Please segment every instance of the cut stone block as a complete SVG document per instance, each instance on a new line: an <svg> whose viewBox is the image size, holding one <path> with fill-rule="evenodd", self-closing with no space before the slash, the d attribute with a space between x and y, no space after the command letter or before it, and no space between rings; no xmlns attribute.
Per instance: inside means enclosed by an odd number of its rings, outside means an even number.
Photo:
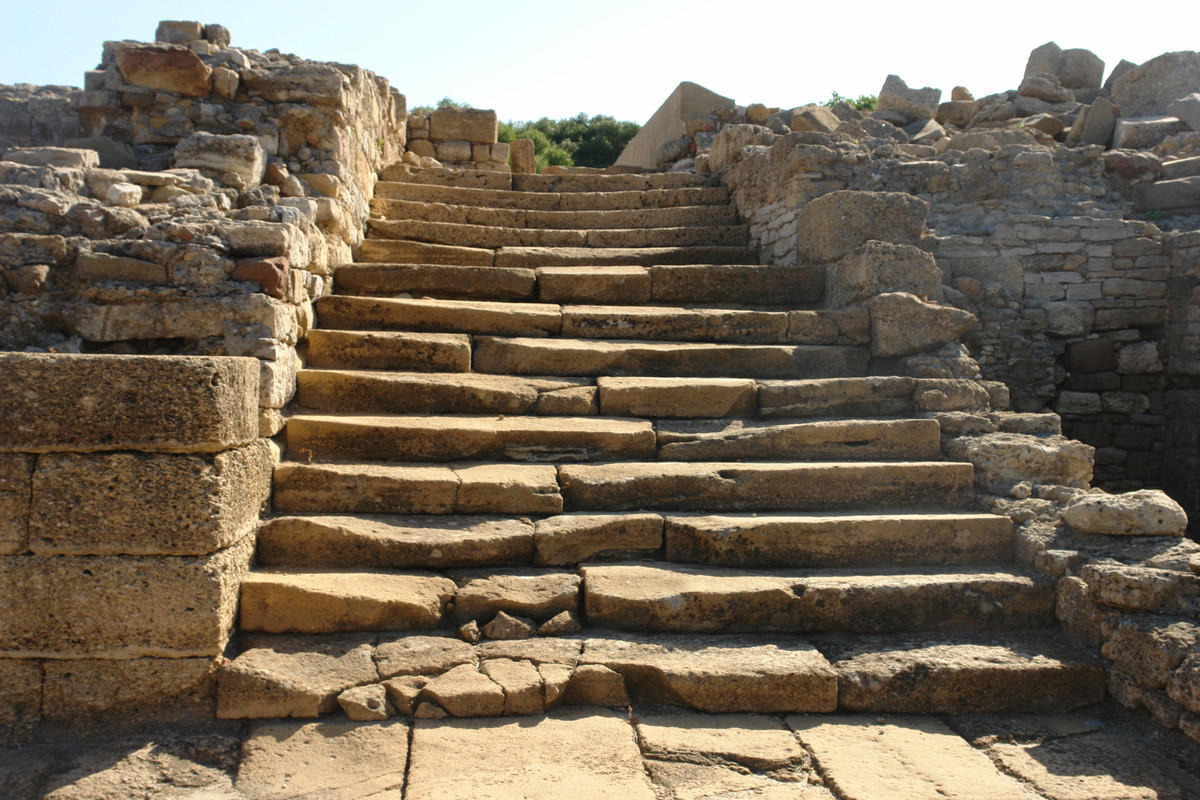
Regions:
<svg viewBox="0 0 1200 800"><path fill-rule="evenodd" d="M595 390L588 379L545 379L469 373L396 373L365 370L324 370L306 369L299 373L298 399L302 406L327 412L368 412L519 415L526 414L550 414L548 406L569 395L587 396L586 407L590 411Z"/></svg>
<svg viewBox="0 0 1200 800"><path fill-rule="evenodd" d="M364 333L329 330L313 330L307 340L307 367L338 369L389 370L411 370L441 372L468 372L471 364L471 345L469 336L455 333L379 332Z"/></svg>
<svg viewBox="0 0 1200 800"><path fill-rule="evenodd" d="M757 408L757 384L750 380L667 378L615 378L601 377L597 382L601 413L614 416L632 416L662 418L683 417L714 418L752 416Z"/></svg>
<svg viewBox="0 0 1200 800"><path fill-rule="evenodd" d="M929 203L906 193L839 190L818 197L803 207L797 215L800 254L814 263L829 263L847 255L869 240L909 245L916 245L923 235Z"/></svg>
<svg viewBox="0 0 1200 800"><path fill-rule="evenodd" d="M20 553L26 549L28 541L28 527L34 457L21 454L0 454L0 555Z"/></svg>
<svg viewBox="0 0 1200 800"><path fill-rule="evenodd" d="M0 737L9 742L26 728L36 724L41 718L43 691L43 669L40 661L32 659L0 658Z"/></svg>
<svg viewBox="0 0 1200 800"><path fill-rule="evenodd" d="M473 663L455 667L431 680L422 690L422 698L434 701L452 717L493 717L503 714L505 703L505 693L500 685L478 670Z"/></svg>
<svg viewBox="0 0 1200 800"><path fill-rule="evenodd" d="M888 416L911 413L913 407L912 398L916 382L911 377L891 377L840 378L799 381L764 381L759 383L759 415L767 417L846 416Z"/></svg>
<svg viewBox="0 0 1200 800"><path fill-rule="evenodd" d="M657 427L659 458L672 461L792 460L797 461L840 460L935 460L941 456L939 425L933 420L848 420L787 423L737 419L729 421L703 420L684 422L660 422Z"/></svg>
<svg viewBox="0 0 1200 800"><path fill-rule="evenodd" d="M535 562L542 565L572 565L599 558L636 554L640 555L658 552L663 543L663 518L656 514L604 514L600 515L560 515L537 521L534 532Z"/></svg>
<svg viewBox="0 0 1200 800"><path fill-rule="evenodd" d="M552 304L508 303L462 300L371 298L331 295L321 299L316 309L323 326L348 330L377 330L396 329L420 332L438 332L524 336L546 336L558 333L561 323L560 307Z"/></svg>
<svg viewBox="0 0 1200 800"><path fill-rule="evenodd" d="M90 659L49 659L45 661L45 678L43 700L43 718L47 723L68 728L77 734L89 730L101 730L114 724L137 725L189 724L206 723L213 718L219 659L209 658L139 658L124 660Z"/></svg>
<svg viewBox="0 0 1200 800"><path fill-rule="evenodd" d="M579 576L571 573L542 570L522 570L518 571L491 571L465 574L459 581L459 588L455 600L454 617L460 622L471 620L489 620L499 611L543 622L564 611L577 611L581 580Z"/></svg>
<svg viewBox="0 0 1200 800"><path fill-rule="evenodd" d="M471 645L459 639L436 635L411 635L391 640L386 635L376 649L374 658L381 678L390 678L396 676L427 675L437 675L464 664L475 664L477 659Z"/></svg>

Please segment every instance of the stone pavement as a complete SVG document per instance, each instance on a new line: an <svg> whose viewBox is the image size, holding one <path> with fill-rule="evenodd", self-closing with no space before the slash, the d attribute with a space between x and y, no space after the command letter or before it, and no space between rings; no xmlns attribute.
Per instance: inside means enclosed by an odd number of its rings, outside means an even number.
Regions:
<svg viewBox="0 0 1200 800"><path fill-rule="evenodd" d="M537 800L568 797L574 800L1016 800L1190 800L1200 797L1200 748L1110 704L1058 716L930 717L711 715L649 704L623 712L591 708L559 709L548 716L399 721L381 723L275 721L187 735L177 733L117 743L0 748L0 796L8 800L124 800L256 800L291 798L330 800Z"/></svg>

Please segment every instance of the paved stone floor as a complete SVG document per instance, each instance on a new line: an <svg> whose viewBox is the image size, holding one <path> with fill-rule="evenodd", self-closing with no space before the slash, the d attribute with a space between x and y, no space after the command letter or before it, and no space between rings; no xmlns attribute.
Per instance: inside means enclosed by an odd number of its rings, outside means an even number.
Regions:
<svg viewBox="0 0 1200 800"><path fill-rule="evenodd" d="M71 800L243 800L265 798L304 798L308 800L479 800L565 798L572 800L1041 800L1194 800L1200 797L1200 747L1107 704L1070 715L957 718L930 717L706 715L658 706L636 707L624 713L599 709L561 709L547 716L460 720L395 720L385 723L293 721L120 741L0 748L0 798Z"/></svg>

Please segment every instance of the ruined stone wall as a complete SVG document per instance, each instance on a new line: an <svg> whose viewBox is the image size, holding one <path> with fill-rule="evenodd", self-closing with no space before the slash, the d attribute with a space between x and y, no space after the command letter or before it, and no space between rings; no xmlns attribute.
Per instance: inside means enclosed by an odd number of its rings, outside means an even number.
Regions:
<svg viewBox="0 0 1200 800"><path fill-rule="evenodd" d="M511 172L509 143L498 142L498 117L494 110L447 108L410 113L407 118L407 152L417 159L435 159L444 166L485 171Z"/></svg>
<svg viewBox="0 0 1200 800"><path fill-rule="evenodd" d="M0 354L0 369L12 391L0 392L0 740L21 740L37 727L85 736L93 723L136 719L139 724L209 719L214 715L216 670L233 628L241 579L249 566L259 514L269 496L274 453L258 435L258 366L247 358Z"/></svg>

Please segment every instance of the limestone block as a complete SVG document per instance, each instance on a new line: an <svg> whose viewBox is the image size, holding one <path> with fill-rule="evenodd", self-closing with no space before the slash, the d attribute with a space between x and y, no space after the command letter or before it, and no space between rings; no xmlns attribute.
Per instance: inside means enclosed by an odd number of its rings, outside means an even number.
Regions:
<svg viewBox="0 0 1200 800"><path fill-rule="evenodd" d="M155 35L155 41L174 44L186 44L193 41L199 40L203 37L204 29L201 23L193 21L177 21L165 20L159 22Z"/></svg>
<svg viewBox="0 0 1200 800"><path fill-rule="evenodd" d="M499 163L509 163L511 149L509 143L500 142L492 145L490 149L490 160Z"/></svg>
<svg viewBox="0 0 1200 800"><path fill-rule="evenodd" d="M1100 562L1084 565L1080 571L1081 578L1088 584L1092 596L1098 603L1118 608L1155 613L1187 613L1200 589L1200 579L1189 572L1140 566Z"/></svg>
<svg viewBox="0 0 1200 800"><path fill-rule="evenodd" d="M26 550L32 478L34 457L21 454L0 454L0 556L19 553Z"/></svg>
<svg viewBox="0 0 1200 800"><path fill-rule="evenodd" d="M1092 458L1095 448L1061 436L1048 436L1044 437L1011 433L993 433L976 436L965 436L950 440L944 445L948 459L970 462L975 466L975 485L996 493L1006 493L1013 485L1022 481L1063 486L1086 486L1092 477Z"/></svg>
<svg viewBox="0 0 1200 800"><path fill-rule="evenodd" d="M1037 73L1025 77L1018 88L1018 96L1035 98L1051 103L1061 103L1075 100L1074 93L1062 85L1056 75L1048 73Z"/></svg>
<svg viewBox="0 0 1200 800"><path fill-rule="evenodd" d="M1166 114L1179 118L1193 131L1200 131L1200 92L1194 92L1169 104L1166 109Z"/></svg>
<svg viewBox="0 0 1200 800"><path fill-rule="evenodd" d="M1188 519L1182 507L1160 490L1141 490L1114 495L1098 492L1082 495L1068 504L1063 515L1064 522L1080 533L1135 536L1150 535L1185 536Z"/></svg>
<svg viewBox="0 0 1200 800"><path fill-rule="evenodd" d="M32 482L32 502L30 508L30 550L39 555L205 555L230 546L252 530L270 494L273 461L267 444L257 441L249 445L215 454L141 454L137 453L47 454L41 457Z"/></svg>
<svg viewBox="0 0 1200 800"><path fill-rule="evenodd" d="M763 126L743 125L731 125L723 128L714 140L709 153L709 165L711 172L717 173L736 163L743 149L752 145L771 145L780 137Z"/></svg>
<svg viewBox="0 0 1200 800"><path fill-rule="evenodd" d="M131 85L196 97L205 97L210 91L212 69L191 50L184 46L142 46L123 47L116 52L115 61L125 82Z"/></svg>
<svg viewBox="0 0 1200 800"><path fill-rule="evenodd" d="M833 133L842 122L830 109L816 105L810 105L793 110L789 126L793 131L814 131L824 133Z"/></svg>
<svg viewBox="0 0 1200 800"><path fill-rule="evenodd" d="M307 61L300 64L283 67L272 67L242 70L242 78L248 94L253 97L260 97L272 103L298 103L306 105L339 104L343 102L350 86L350 80L342 71L329 64Z"/></svg>
<svg viewBox="0 0 1200 800"><path fill-rule="evenodd" d="M436 140L460 140L472 143L491 144L497 141L498 122L497 113L493 110L440 108L431 112L429 124L430 138Z"/></svg>
<svg viewBox="0 0 1200 800"><path fill-rule="evenodd" d="M1112 82L1111 98L1124 115L1131 117L1165 114L1168 105L1178 99L1200 90L1200 52L1190 51L1180 51L1163 54L1129 70Z"/></svg>
<svg viewBox="0 0 1200 800"><path fill-rule="evenodd" d="M1166 179L1173 179L1200 176L1200 156L1176 159L1162 162L1162 177Z"/></svg>
<svg viewBox="0 0 1200 800"><path fill-rule="evenodd" d="M965 127L978 110L979 106L977 102L972 100L953 100L948 102L944 102L939 105L936 116L936 121L943 125L951 124L960 127Z"/></svg>
<svg viewBox="0 0 1200 800"><path fill-rule="evenodd" d="M1117 117L1117 109L1109 99L1099 96L1091 105L1084 108L1077 117L1068 138L1069 142L1074 143L1107 145L1111 140Z"/></svg>
<svg viewBox="0 0 1200 800"><path fill-rule="evenodd" d="M1200 642L1200 630L1189 620L1174 621L1171 617L1151 616L1127 616L1121 621L1102 648L1103 655L1112 661L1118 669L1136 678L1142 688L1155 690L1164 688L1184 659L1193 653Z"/></svg>
<svg viewBox="0 0 1200 800"><path fill-rule="evenodd" d="M216 233L228 241L232 255L241 257L258 256L286 256L292 269L305 269L311 261L310 241L304 231L292 224L260 221L231 221L220 224Z"/></svg>
<svg viewBox="0 0 1200 800"><path fill-rule="evenodd" d="M890 73L879 93L877 105L878 111L893 111L902 114L910 122L926 119L933 119L936 115L942 91L929 87L911 90L899 76Z"/></svg>
<svg viewBox="0 0 1200 800"><path fill-rule="evenodd" d="M0 451L57 452L91 452L111 450L137 450L151 452L213 452L248 443L257 437L258 363L252 359L186 356L113 356L0 353L0 371L13 391L0 392Z"/></svg>
<svg viewBox="0 0 1200 800"><path fill-rule="evenodd" d="M695 83L684 81L679 84L671 94L629 142L616 161L617 165L642 167L652 169L656 167L655 155L663 142L680 137L688 121L713 113L719 109L733 106L733 100L715 93ZM713 166L713 172L719 171L719 167Z"/></svg>
<svg viewBox="0 0 1200 800"><path fill-rule="evenodd" d="M1143 117L1123 117L1116 120L1113 132L1112 145L1114 149L1150 149L1160 144L1168 137L1186 131L1187 125L1174 116L1145 116Z"/></svg>
<svg viewBox="0 0 1200 800"><path fill-rule="evenodd" d="M408 142L408 152L412 153L419 157L423 157L436 158L436 149L433 143L427 139L413 139Z"/></svg>
<svg viewBox="0 0 1200 800"><path fill-rule="evenodd" d="M1091 51L1081 48L1073 48L1062 51L1062 60L1055 73L1063 86L1070 89L1098 89L1101 85L1105 63Z"/></svg>
<svg viewBox="0 0 1200 800"><path fill-rule="evenodd" d="M110 255L103 253L84 253L76 261L75 269L77 277L86 281L113 281L164 284L169 283L169 276L167 268L161 265L140 259Z"/></svg>
<svg viewBox="0 0 1200 800"><path fill-rule="evenodd" d="M0 658L0 743L8 739L39 720L42 704L43 674L41 662L35 660Z"/></svg>
<svg viewBox="0 0 1200 800"><path fill-rule="evenodd" d="M439 161L446 162L463 162L470 161L472 151L470 142L455 140L453 141L442 141L436 144L436 156Z"/></svg>
<svg viewBox="0 0 1200 800"><path fill-rule="evenodd" d="M45 661L44 706L43 717L46 722L70 727L76 734L89 727L89 723L108 725L125 720L139 724L172 724L206 722L212 719L215 706L218 659L207 658L139 658L127 660L78 659Z"/></svg>
<svg viewBox="0 0 1200 800"><path fill-rule="evenodd" d="M1023 75L1027 76L1042 73L1056 74L1063 63L1063 50L1055 42L1051 41L1031 50Z"/></svg>
<svg viewBox="0 0 1200 800"><path fill-rule="evenodd" d="M1046 303L1047 333L1052 336L1075 337L1085 335L1091 331L1094 323L1095 314L1094 307L1091 303L1080 301L1058 301Z"/></svg>
<svg viewBox="0 0 1200 800"><path fill-rule="evenodd" d="M536 162L534 150L534 144L531 139L517 138L510 144L512 172L520 174L531 174L536 172Z"/></svg>
<svg viewBox="0 0 1200 800"><path fill-rule="evenodd" d="M3 161L33 166L44 166L80 169L94 169L100 166L99 154L95 150L75 148L44 146L46 147L13 147L4 152Z"/></svg>
<svg viewBox="0 0 1200 800"><path fill-rule="evenodd" d="M1134 342L1123 345L1117 352L1117 364L1116 371L1121 374L1141 375L1158 373L1164 371L1164 365L1159 356L1158 347L1154 342Z"/></svg>
<svg viewBox="0 0 1200 800"><path fill-rule="evenodd" d="M353 687L342 692L337 699L340 706L349 719L353 721L383 721L392 716L395 712L387 697L387 689L381 684L370 684L362 686Z"/></svg>
<svg viewBox="0 0 1200 800"><path fill-rule="evenodd" d="M1159 209L1157 210L1188 209L1200 206L1200 176L1170 180L1162 180L1151 183L1142 183L1134 187L1134 199L1136 207L1141 210Z"/></svg>
<svg viewBox="0 0 1200 800"><path fill-rule="evenodd" d="M909 138L909 142L914 145L929 145L947 136L947 133L943 126L933 119L919 120L905 127L905 132Z"/></svg>
<svg viewBox="0 0 1200 800"><path fill-rule="evenodd" d="M940 295L943 274L931 255L911 245L896 244L871 240L866 242L827 269L826 297L830 305L835 308L847 306L885 292L907 292L924 299Z"/></svg>
<svg viewBox="0 0 1200 800"><path fill-rule="evenodd" d="M821 196L809 202L797 215L800 254L814 263L832 262L848 254L867 241L872 240L911 245L917 244L923 235L929 203L907 193L839 190Z"/></svg>
<svg viewBox="0 0 1200 800"><path fill-rule="evenodd" d="M230 548L206 557L54 557L28 556L0 560L0 653L16 656L51 656L122 658L218 656L227 642L237 609L238 591L253 550L253 537L247 536Z"/></svg>
<svg viewBox="0 0 1200 800"><path fill-rule="evenodd" d="M221 297L166 296L137 303L118 305L79 304L68 307L63 314L77 334L87 341L100 342L140 339L223 337L229 324L246 325L261 325L270 338L293 344L299 335L297 315L305 306L294 306L259 293Z"/></svg>
<svg viewBox="0 0 1200 800"><path fill-rule="evenodd" d="M978 319L969 312L951 307L927 303L911 293L893 292L875 296L866 303L871 316L871 352L873 356L886 357L903 356L935 350L945 344L955 341L978 323Z"/></svg>
<svg viewBox="0 0 1200 800"><path fill-rule="evenodd" d="M261 183L265 172L267 156L259 139L254 136L238 134L221 135L202 132L196 132L179 143L174 149L176 167L202 169L220 174L231 172L237 175L249 185L254 186Z"/></svg>

